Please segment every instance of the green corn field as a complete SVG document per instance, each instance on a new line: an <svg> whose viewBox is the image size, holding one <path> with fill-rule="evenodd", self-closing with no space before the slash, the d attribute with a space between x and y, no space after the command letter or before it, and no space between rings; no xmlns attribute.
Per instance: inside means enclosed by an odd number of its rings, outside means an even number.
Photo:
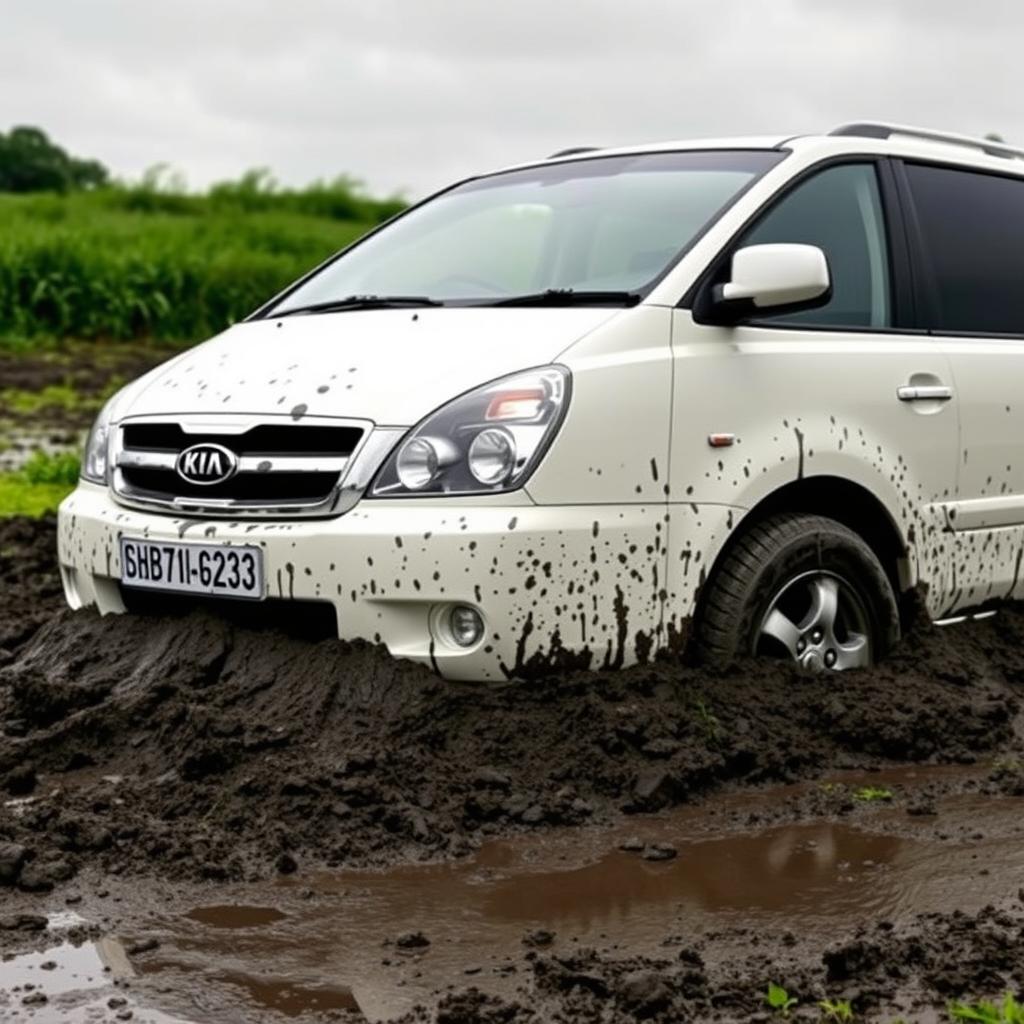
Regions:
<svg viewBox="0 0 1024 1024"><path fill-rule="evenodd" d="M139 184L64 194L0 195L0 337L22 339L151 340L181 342L202 340L249 313L293 279L401 209L402 201L370 199L347 178L298 190L279 190L263 173L253 171L238 181L215 186L203 195L168 188L154 177Z"/></svg>

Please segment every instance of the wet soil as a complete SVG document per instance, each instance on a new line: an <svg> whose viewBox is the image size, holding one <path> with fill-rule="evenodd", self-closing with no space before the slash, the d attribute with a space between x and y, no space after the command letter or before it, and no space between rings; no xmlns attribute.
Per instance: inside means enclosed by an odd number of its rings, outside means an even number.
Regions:
<svg viewBox="0 0 1024 1024"><path fill-rule="evenodd" d="M569 830L488 842L471 858L449 864L402 865L377 873L341 871L216 888L144 880L112 883L112 891L14 900L48 927L20 940L33 948L0 964L12 1019L30 1019L21 999L41 991L55 1019L110 1019L108 1002L142 1020L205 1022L301 1019L492 1021L750 1020L762 1017L768 980L783 984L799 1002L794 1019L818 1019L817 1001L848 999L862 1020L933 1020L948 999L1015 989L1024 977L1024 908L1005 886L1024 869L1019 798L940 797L934 810L946 833L941 840L921 815L908 815L904 795L911 784L972 788L983 774L977 769L949 771L915 770L830 777L828 785L848 789L866 778L899 794L846 820L819 819L755 829L735 826L765 803L784 802L821 783L712 796L702 808L682 808L605 829ZM675 856L653 861L644 851L672 848Z"/></svg>
<svg viewBox="0 0 1024 1024"><path fill-rule="evenodd" d="M132 380L174 355L174 348L123 344L114 345L79 343L66 343L58 348L42 348L36 352L0 350L0 419L13 421L35 429L88 429L97 404L115 388ZM3 393L35 393L44 395L54 388L71 391L81 401L71 408L65 403L45 404L29 413L4 400Z"/></svg>
<svg viewBox="0 0 1024 1024"><path fill-rule="evenodd" d="M37 521L28 519L0 519L0 668L14 660L14 652L23 647L62 607L63 597L55 562L55 542L56 520L51 517Z"/></svg>
<svg viewBox="0 0 1024 1024"><path fill-rule="evenodd" d="M0 350L0 472L18 470L37 450L55 454L67 451L78 453L93 419L107 397L120 387L172 356L173 348L146 345L66 343L62 347L29 352ZM36 396L30 406L23 406L22 398Z"/></svg>
<svg viewBox="0 0 1024 1024"><path fill-rule="evenodd" d="M875 1014L915 1001L940 1008L951 994L993 996L1024 983L1016 940L1024 921L1024 861L1016 859L1018 802L1024 790L1019 713L1024 667L1024 612L1010 608L994 619L947 629L916 625L892 660L870 672L812 679L761 662L714 674L669 661L616 673L574 673L496 687L449 684L370 645L303 639L193 608L182 614L101 618L62 610L53 569L53 523L0 522L0 952L36 956L68 934L33 917L70 906L79 915L64 943L102 982L97 1010L61 966L67 1012L111 1020L127 1006L106 1007L116 970L96 967L94 940L126 935L124 984L148 993L134 1020L279 1020L281 1015L459 1021L754 1019L768 980L784 981L809 1006L826 991ZM0 966L10 1012L45 1020L53 1005L30 1001L21 959ZM927 885L905 881L916 863L940 864ZM821 959L825 946L850 949L834 964Z"/></svg>

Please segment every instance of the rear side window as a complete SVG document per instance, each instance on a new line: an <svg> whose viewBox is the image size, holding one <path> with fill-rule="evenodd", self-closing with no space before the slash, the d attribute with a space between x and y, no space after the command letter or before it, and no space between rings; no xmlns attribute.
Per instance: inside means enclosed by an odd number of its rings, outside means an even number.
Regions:
<svg viewBox="0 0 1024 1024"><path fill-rule="evenodd" d="M1024 334L1024 180L934 166L909 164L905 165L923 242L923 260L933 279L932 299L936 313L935 329L956 332Z"/></svg>
<svg viewBox="0 0 1024 1024"><path fill-rule="evenodd" d="M876 171L873 164L844 164L823 170L783 197L742 239L739 246L774 243L802 243L821 247L828 260L832 282L832 297L827 304L815 309L772 317L759 317L757 322L827 327L834 326L878 329L890 326L891 316L888 246Z"/></svg>

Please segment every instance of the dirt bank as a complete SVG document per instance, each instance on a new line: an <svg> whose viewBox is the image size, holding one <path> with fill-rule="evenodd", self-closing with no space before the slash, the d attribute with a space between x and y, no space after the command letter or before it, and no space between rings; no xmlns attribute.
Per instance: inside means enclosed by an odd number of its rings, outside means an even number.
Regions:
<svg viewBox="0 0 1024 1024"><path fill-rule="evenodd" d="M422 667L394 661L382 649L252 631L199 611L180 617L108 617L60 611L46 551L53 549L52 523L0 525L0 577L9 589L0 618L5 665L0 671L0 785L19 802L0 811L0 841L9 843L7 881L42 892L84 871L228 880L327 866L375 865L465 855L485 836L599 822L697 800L723 784L755 784L812 777L827 769L907 761L970 761L980 755L1010 751L1024 665L1024 616L1015 611L962 630L916 629L893 659L875 671L841 677L800 678L783 666L745 665L718 676L667 663L617 673L571 674L496 689L444 683Z"/></svg>
<svg viewBox="0 0 1024 1024"><path fill-rule="evenodd" d="M55 562L55 520L49 518L44 520L14 519L0 519L0 668L13 660L15 651L22 648L40 628L60 610L63 602Z"/></svg>

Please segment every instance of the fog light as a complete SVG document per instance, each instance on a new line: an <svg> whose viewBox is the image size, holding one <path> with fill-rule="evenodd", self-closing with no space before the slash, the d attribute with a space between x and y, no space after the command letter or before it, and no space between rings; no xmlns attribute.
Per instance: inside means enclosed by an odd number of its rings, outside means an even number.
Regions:
<svg viewBox="0 0 1024 1024"><path fill-rule="evenodd" d="M457 605L451 610L449 618L449 626L453 639L458 646L467 648L475 645L483 637L484 629L484 623L481 615L477 610L469 606Z"/></svg>

